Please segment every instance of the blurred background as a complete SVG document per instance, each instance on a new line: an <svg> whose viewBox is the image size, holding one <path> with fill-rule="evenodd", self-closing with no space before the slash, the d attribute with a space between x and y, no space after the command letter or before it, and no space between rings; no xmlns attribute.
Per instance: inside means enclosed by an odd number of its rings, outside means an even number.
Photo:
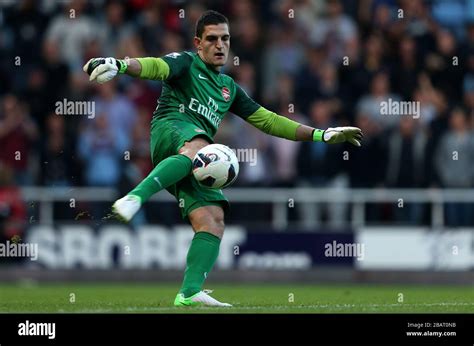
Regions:
<svg viewBox="0 0 474 346"><path fill-rule="evenodd" d="M239 278L253 279L245 271L260 270L272 280L299 279L375 281L474 282L474 194L474 15L474 0L423 0L165 1L139 0L109 1L0 0L0 238L4 242L18 236L24 242L39 244L39 259L34 262L11 258L1 267L4 279L56 277L52 269L77 270L76 275L88 275L83 269L155 269L156 276L144 273L143 278L160 277L177 269L180 275L192 232L180 217L177 202L164 191L152 199L130 225L121 225L105 219L114 200L127 192L150 171L149 125L162 84L123 76L101 86L90 82L81 67L90 57L126 57L161 56L175 51L193 50L194 24L204 10L215 9L230 18L231 54L223 72L230 75L253 98L268 109L316 128L356 125L364 131L363 147L292 142L265 135L230 113L222 123L215 140L249 156L241 162L241 173L235 185L225 191L231 203L217 277L227 271L239 271ZM89 102L95 106L95 117L78 114L58 114L57 102ZM364 257L327 255L326 244L365 244ZM382 115L381 102L392 102L410 101L419 108L419 113ZM401 275L386 275L387 270Z"/></svg>

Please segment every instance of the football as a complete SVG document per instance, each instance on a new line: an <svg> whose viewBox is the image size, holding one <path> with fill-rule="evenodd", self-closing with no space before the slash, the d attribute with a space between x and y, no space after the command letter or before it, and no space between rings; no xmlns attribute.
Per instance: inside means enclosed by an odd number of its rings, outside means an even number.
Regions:
<svg viewBox="0 0 474 346"><path fill-rule="evenodd" d="M222 189L231 185L237 178L239 171L239 165L238 160L234 152L227 146L220 144L210 144L198 151L193 160L193 174L196 180L203 186L209 188Z"/></svg>

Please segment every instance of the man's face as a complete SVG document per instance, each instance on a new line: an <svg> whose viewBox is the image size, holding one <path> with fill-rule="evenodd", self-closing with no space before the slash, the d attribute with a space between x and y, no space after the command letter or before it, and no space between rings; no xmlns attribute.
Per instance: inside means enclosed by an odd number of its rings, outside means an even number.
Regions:
<svg viewBox="0 0 474 346"><path fill-rule="evenodd" d="M209 25L205 26L204 31L201 38L195 37L194 42L199 54L203 61L210 65L214 66L218 69L226 63L228 56L230 45L230 37L228 25L224 23L214 25Z"/></svg>

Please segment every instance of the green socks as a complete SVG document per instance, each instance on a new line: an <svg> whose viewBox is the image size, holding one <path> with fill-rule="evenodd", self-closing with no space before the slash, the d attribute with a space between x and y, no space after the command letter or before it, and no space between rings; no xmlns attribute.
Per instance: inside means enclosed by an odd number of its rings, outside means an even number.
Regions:
<svg viewBox="0 0 474 346"><path fill-rule="evenodd" d="M134 195L140 197L142 204L146 202L152 195L176 183L190 174L192 169L192 163L191 159L184 155L179 154L169 157L160 162L143 181L127 194L130 195Z"/></svg>
<svg viewBox="0 0 474 346"><path fill-rule="evenodd" d="M219 253L220 238L210 233L204 232L197 232L193 239L187 255L187 264L183 282L180 293L183 293L186 298L195 294L201 290L204 282L214 265Z"/></svg>
<svg viewBox="0 0 474 346"><path fill-rule="evenodd" d="M220 238L208 232L197 232L193 239L187 255L187 263L183 283L180 292L186 297L192 296L201 290L204 282L209 272L211 271L218 256L220 243ZM152 195L178 182L190 174L192 169L192 161L186 156L179 154L167 158L159 163L144 180L131 191L127 194L138 196L141 200L142 204L148 200Z"/></svg>

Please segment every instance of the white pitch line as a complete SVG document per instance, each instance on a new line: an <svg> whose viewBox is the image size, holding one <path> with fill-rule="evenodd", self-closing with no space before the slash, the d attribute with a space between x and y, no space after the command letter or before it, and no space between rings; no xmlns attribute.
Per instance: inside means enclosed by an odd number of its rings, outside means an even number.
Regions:
<svg viewBox="0 0 474 346"><path fill-rule="evenodd" d="M289 309L316 309L314 310L320 309L333 308L337 309L350 308L372 308L395 307L419 307L442 306L474 306L474 303L460 302L442 302L438 303L403 303L381 304L327 304L305 305L291 305L269 306L243 306L235 305L231 308L203 307L177 308L172 306L168 307L129 307L124 310L119 308L117 309L88 309L71 312L74 313L118 313L122 311L130 312L143 311L157 312L164 311L189 312L190 311L204 311L209 310L214 311L218 310L223 312L237 310L257 310L272 309L276 310Z"/></svg>

